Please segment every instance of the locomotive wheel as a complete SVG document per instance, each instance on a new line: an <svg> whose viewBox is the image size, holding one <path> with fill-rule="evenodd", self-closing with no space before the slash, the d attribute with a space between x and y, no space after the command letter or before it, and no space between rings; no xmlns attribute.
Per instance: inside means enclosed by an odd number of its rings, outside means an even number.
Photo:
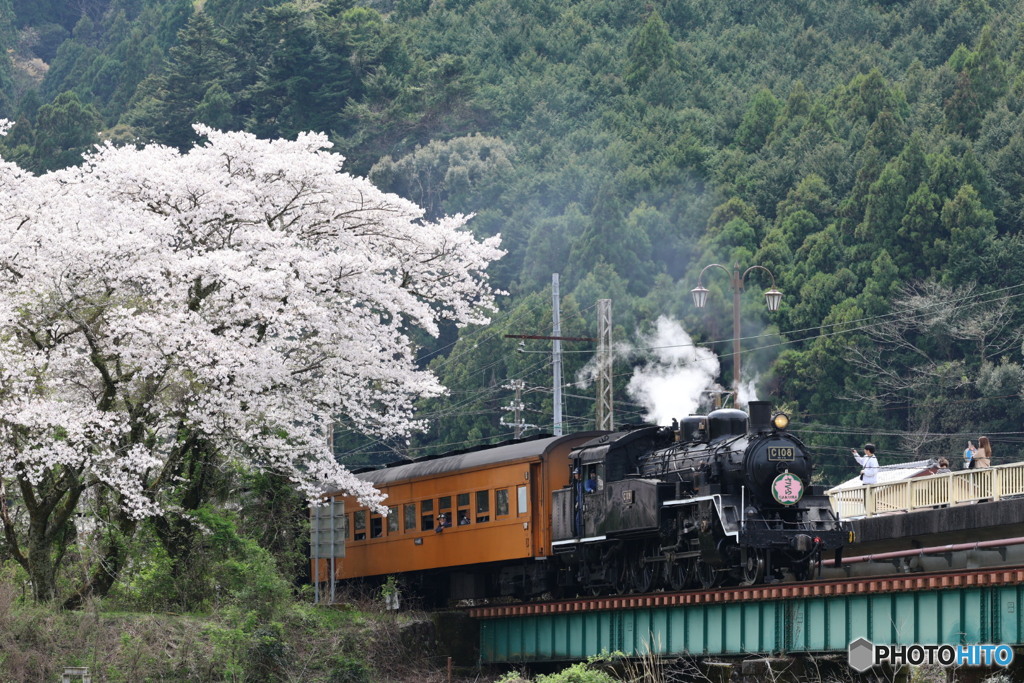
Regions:
<svg viewBox="0 0 1024 683"><path fill-rule="evenodd" d="M615 559L613 568L614 576L612 583L612 589L615 594L621 595L629 592L631 585L630 577L626 567L627 561L621 557Z"/></svg>
<svg viewBox="0 0 1024 683"><path fill-rule="evenodd" d="M652 590L656 582L658 567L652 563L643 562L644 556L640 556L631 567L631 583L634 591L638 593L646 593Z"/></svg>
<svg viewBox="0 0 1024 683"><path fill-rule="evenodd" d="M667 569L667 578L670 588L677 591L684 590L690 582L693 569L693 563L691 559L688 558L671 563Z"/></svg>
<svg viewBox="0 0 1024 683"><path fill-rule="evenodd" d="M586 590L588 594L595 597L600 596L606 592L609 585L605 582L603 571L591 569L588 575Z"/></svg>
<svg viewBox="0 0 1024 683"><path fill-rule="evenodd" d="M603 574L594 570L592 566L588 563L583 566L581 585L581 593L592 596L597 596L601 595L603 587L602 582Z"/></svg>
<svg viewBox="0 0 1024 683"><path fill-rule="evenodd" d="M798 580L802 581L814 578L819 573L820 565L820 558L816 557L794 565L793 569L794 577Z"/></svg>
<svg viewBox="0 0 1024 683"><path fill-rule="evenodd" d="M748 548L746 554L746 560L741 567L742 573L742 577L740 585L747 586L754 585L762 582L764 576L765 560L763 551L752 548Z"/></svg>
<svg viewBox="0 0 1024 683"><path fill-rule="evenodd" d="M709 564L701 559L697 559L695 567L695 573L700 586L705 589L710 589L715 587L722 581L722 575L718 572Z"/></svg>

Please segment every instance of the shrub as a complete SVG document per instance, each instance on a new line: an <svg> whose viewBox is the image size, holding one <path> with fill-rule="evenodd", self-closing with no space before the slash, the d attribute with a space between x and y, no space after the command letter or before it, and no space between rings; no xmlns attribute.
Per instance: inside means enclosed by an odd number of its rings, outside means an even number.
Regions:
<svg viewBox="0 0 1024 683"><path fill-rule="evenodd" d="M254 611L262 622L276 617L291 600L291 585L280 573L272 555L253 540L239 534L235 514L204 506L193 512L194 523L202 530L186 564L173 562L162 546L146 534L140 534L133 547L140 552L110 597L128 607L147 610L200 610L236 607L245 612Z"/></svg>
<svg viewBox="0 0 1024 683"><path fill-rule="evenodd" d="M332 659L332 668L329 679L329 683L371 683L371 673L369 668L365 664L358 660L347 656L337 656Z"/></svg>

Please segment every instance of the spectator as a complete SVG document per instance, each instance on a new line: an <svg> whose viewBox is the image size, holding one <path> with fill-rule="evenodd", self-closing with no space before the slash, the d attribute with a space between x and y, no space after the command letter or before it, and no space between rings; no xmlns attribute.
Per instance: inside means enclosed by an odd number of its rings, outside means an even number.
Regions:
<svg viewBox="0 0 1024 683"><path fill-rule="evenodd" d="M461 525L470 525L471 521L467 513L462 511L458 524Z"/></svg>
<svg viewBox="0 0 1024 683"><path fill-rule="evenodd" d="M451 523L448 517L447 513L442 513L438 515L438 524L435 529L435 533L440 533L446 528L450 527Z"/></svg>
<svg viewBox="0 0 1024 683"><path fill-rule="evenodd" d="M861 477L862 484L867 485L876 484L879 464L875 454L876 447L872 442L864 445L864 456L860 455L855 448L851 450L858 463L862 466Z"/></svg>
<svg viewBox="0 0 1024 683"><path fill-rule="evenodd" d="M991 466L992 449L989 440L987 436L980 437L978 447L973 459L975 468L986 468Z"/></svg>
<svg viewBox="0 0 1024 683"><path fill-rule="evenodd" d="M940 458L938 461L938 468L935 473L940 474L950 473L949 462L946 458Z"/></svg>
<svg viewBox="0 0 1024 683"><path fill-rule="evenodd" d="M975 455L976 451L972 441L968 440L966 449L963 454L964 462L964 469L969 469L974 467L973 459Z"/></svg>

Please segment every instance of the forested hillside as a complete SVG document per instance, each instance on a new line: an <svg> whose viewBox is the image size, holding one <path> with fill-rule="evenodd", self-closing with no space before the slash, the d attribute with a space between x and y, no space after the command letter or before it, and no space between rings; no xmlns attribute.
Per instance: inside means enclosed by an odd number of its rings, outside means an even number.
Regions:
<svg viewBox="0 0 1024 683"><path fill-rule="evenodd" d="M526 379L527 422L551 429L550 345L502 338L506 334L551 334L551 273L561 273L563 336L596 337L596 299L613 299L616 340L635 347L616 361L617 420L637 423L646 413L626 388L635 367L654 363L647 336L660 315L679 321L696 342L722 353L721 385L731 386L731 292L726 275L710 270L702 283L711 290L708 308L698 312L688 295L709 263L767 266L785 295L779 313L768 314L760 294L771 282L752 273L743 298L744 382L793 413L803 436L820 450L830 479L852 475L846 446L879 441L883 461L959 453L967 436L991 435L997 463L1020 456L1024 263L1024 20L1021 3L1007 1L717 0L336 0L281 2L250 0L0 0L0 29L11 59L0 68L1 108L16 124L3 142L3 156L39 173L74 163L100 139L128 145L153 141L183 148L197 139L192 122L271 137L326 131L351 171L425 206L429 217L469 212L477 235L501 234L508 255L491 269L495 284L509 293L491 327L446 330L424 353L452 394L422 407L432 427L410 443L365 441L340 422L335 446L351 463L388 460L509 437L499 421L512 396L507 380ZM592 388L569 386L566 413L572 430L593 417ZM593 344L566 343L567 383L592 359Z"/></svg>

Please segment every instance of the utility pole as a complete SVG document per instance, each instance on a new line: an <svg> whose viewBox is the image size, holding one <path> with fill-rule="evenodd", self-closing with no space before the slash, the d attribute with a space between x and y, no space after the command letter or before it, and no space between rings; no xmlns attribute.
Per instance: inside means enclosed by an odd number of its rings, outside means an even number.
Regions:
<svg viewBox="0 0 1024 683"><path fill-rule="evenodd" d="M597 430L614 431L613 402L612 359L611 330L611 299L601 299L597 301L598 321L598 359L597 387L598 391L597 402Z"/></svg>
<svg viewBox="0 0 1024 683"><path fill-rule="evenodd" d="M587 337L562 337L560 330L560 310L559 275L555 272L552 276L552 312L553 332L552 336L536 335L522 335L510 334L504 335L505 338L543 340L549 340L553 341L552 354L553 378L553 434L560 437L563 433L563 418L562 414L563 406L561 341L585 341L592 342L597 340ZM527 353L536 353L529 350Z"/></svg>
<svg viewBox="0 0 1024 683"><path fill-rule="evenodd" d="M522 432L522 421L521 412L524 406L522 402L522 390L525 384L523 380L513 380L511 383L515 392L514 402L512 406L514 413L514 439L520 439Z"/></svg>
<svg viewBox="0 0 1024 683"><path fill-rule="evenodd" d="M513 402L509 405L502 408L504 410L513 412L513 420L512 424L505 422L503 417L499 421L502 426L509 426L513 427L515 440L521 439L523 428L536 428L536 425L528 424L524 423L522 419L522 410L526 407L522 400L522 392L525 387L525 381L521 379L511 380L502 387L515 391Z"/></svg>
<svg viewBox="0 0 1024 683"><path fill-rule="evenodd" d="M562 367L561 348L559 274L553 273L552 280L553 360L554 422L553 431L555 436L561 436L563 432L562 397Z"/></svg>

